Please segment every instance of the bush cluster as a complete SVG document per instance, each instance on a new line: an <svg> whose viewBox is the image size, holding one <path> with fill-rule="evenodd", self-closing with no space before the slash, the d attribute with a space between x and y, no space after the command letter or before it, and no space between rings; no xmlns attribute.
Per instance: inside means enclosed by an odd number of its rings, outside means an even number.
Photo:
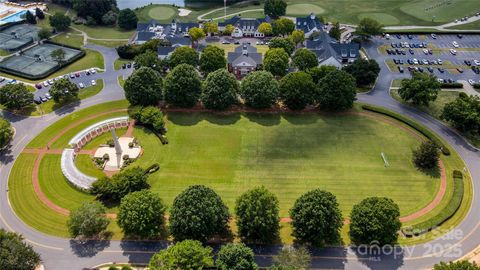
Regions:
<svg viewBox="0 0 480 270"><path fill-rule="evenodd" d="M143 107L139 106L135 106L129 109L129 113L130 117L136 120L138 124L141 124L153 129L154 132L158 134L165 134L166 132L164 117L162 111L158 107L152 106Z"/></svg>

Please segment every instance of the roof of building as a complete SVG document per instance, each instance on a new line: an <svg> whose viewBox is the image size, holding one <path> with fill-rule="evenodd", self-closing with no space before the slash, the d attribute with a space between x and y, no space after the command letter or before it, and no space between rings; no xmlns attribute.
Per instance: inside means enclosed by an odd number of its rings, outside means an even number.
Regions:
<svg viewBox="0 0 480 270"><path fill-rule="evenodd" d="M219 27L223 27L230 24L231 25L242 28L248 28L257 29L260 24L264 22L272 23L272 20L268 15L264 18L243 18L237 15L233 17L222 22L218 23Z"/></svg>
<svg viewBox="0 0 480 270"><path fill-rule="evenodd" d="M324 61L332 57L339 59L344 58L357 58L359 53L360 46L356 43L338 43L325 32L321 30L320 35L317 39L313 40L307 40L306 47L316 54L320 62Z"/></svg>
<svg viewBox="0 0 480 270"><path fill-rule="evenodd" d="M311 13L309 16L305 17L300 17L296 18L296 28L304 31L304 33L308 33L313 30L317 29L318 30L322 29L323 25L315 14Z"/></svg>
<svg viewBox="0 0 480 270"><path fill-rule="evenodd" d="M147 31L149 27L154 26L156 26L160 24L158 21L151 19L153 20L151 20L147 23L137 23L137 31Z"/></svg>
<svg viewBox="0 0 480 270"><path fill-rule="evenodd" d="M154 37L155 37L155 33L153 32L138 32L136 40L139 41L148 41Z"/></svg>
<svg viewBox="0 0 480 270"><path fill-rule="evenodd" d="M166 37L166 39L170 42L172 46L178 45L185 46L190 46L191 44L192 43L190 38L188 37L181 37L175 36L173 37Z"/></svg>
<svg viewBox="0 0 480 270"><path fill-rule="evenodd" d="M176 32L178 33L182 33L190 31L188 30L195 27L199 28L199 24L194 22L177 22L176 25Z"/></svg>
<svg viewBox="0 0 480 270"><path fill-rule="evenodd" d="M243 44L243 45L237 47L234 52L229 52L228 55L228 63L232 65L233 66L238 66L244 63L248 64L250 66L254 66L261 65L263 62L263 57L261 53L257 53L257 49L256 48L252 46L247 44Z"/></svg>
<svg viewBox="0 0 480 270"><path fill-rule="evenodd" d="M172 46L162 47L162 46L157 49L157 54L160 56L166 56L168 55L176 49L176 48Z"/></svg>

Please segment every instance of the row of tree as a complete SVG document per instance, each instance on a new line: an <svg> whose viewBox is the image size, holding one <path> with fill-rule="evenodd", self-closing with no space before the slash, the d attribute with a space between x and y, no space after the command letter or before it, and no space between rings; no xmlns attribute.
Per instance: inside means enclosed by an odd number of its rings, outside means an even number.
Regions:
<svg viewBox="0 0 480 270"><path fill-rule="evenodd" d="M187 188L174 199L170 212L168 231L176 241L191 240L206 242L215 237L231 239L231 232L229 226L230 212L218 194L210 188L200 185L195 185ZM330 192L317 189L306 193L296 200L289 213L292 220L293 235L298 242L318 246L340 243L340 230L343 225L343 218L336 197ZM246 243L272 243L279 237L279 201L275 195L263 187L257 187L244 193L237 198L235 206L235 219L239 237ZM365 199L353 207L350 217L350 238L353 244L395 244L401 224L399 220L400 213L398 207L391 199L372 197ZM133 188L127 184L125 194L121 200L117 220L118 224L126 235L144 238L166 237L166 225L165 214L167 207L158 195L151 192L144 186ZM105 207L95 202L88 202L71 212L68 226L72 237L94 237L105 231L110 221L105 215ZM128 174L122 177L127 182L136 182L126 179ZM129 174L135 170L131 169Z"/></svg>

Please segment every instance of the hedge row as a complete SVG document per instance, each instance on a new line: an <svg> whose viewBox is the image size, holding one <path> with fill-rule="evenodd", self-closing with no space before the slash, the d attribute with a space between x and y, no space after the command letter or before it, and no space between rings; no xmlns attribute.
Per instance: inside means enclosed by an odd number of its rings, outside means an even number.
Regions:
<svg viewBox="0 0 480 270"><path fill-rule="evenodd" d="M473 85L473 88L478 89L480 89L480 83L477 83Z"/></svg>
<svg viewBox="0 0 480 270"><path fill-rule="evenodd" d="M414 225L407 228L402 229L402 233L407 237L411 237L415 236L420 235L429 231L442 224L453 216L457 211L462 203L464 191L463 176L461 172L456 169L453 173L454 185L453 194L450 200L447 205L440 213L428 220Z"/></svg>
<svg viewBox="0 0 480 270"><path fill-rule="evenodd" d="M437 145L437 146L441 148L442 153L447 156L451 154L447 146L432 132L429 129L407 117L402 115L380 107L365 104L362 105L362 109L386 115L404 123L416 130L422 134Z"/></svg>
<svg viewBox="0 0 480 270"><path fill-rule="evenodd" d="M453 83L443 83L441 84L441 88L463 88L463 84L461 83L455 82Z"/></svg>

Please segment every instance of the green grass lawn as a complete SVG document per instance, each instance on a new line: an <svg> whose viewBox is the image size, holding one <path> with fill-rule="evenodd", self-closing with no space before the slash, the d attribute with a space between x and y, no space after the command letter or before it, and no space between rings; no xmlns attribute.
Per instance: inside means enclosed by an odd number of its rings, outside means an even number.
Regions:
<svg viewBox="0 0 480 270"><path fill-rule="evenodd" d="M125 45L128 41L129 40L120 41L102 40L89 39L86 41L90 44L94 44L102 46L115 48L121 46L121 45Z"/></svg>
<svg viewBox="0 0 480 270"><path fill-rule="evenodd" d="M59 43L64 44L75 47L79 47L78 48L83 46L83 36L78 32L73 30L68 32L60 34L50 39L53 41Z"/></svg>
<svg viewBox="0 0 480 270"><path fill-rule="evenodd" d="M129 31L122 30L118 28L114 27L102 26L97 26L75 25L71 25L75 28L82 31L86 32L87 34L90 38L103 39L129 39L132 35L134 32L133 30Z"/></svg>
<svg viewBox="0 0 480 270"><path fill-rule="evenodd" d="M118 82L121 87L123 87L125 83L125 80L123 76L119 76L118 78Z"/></svg>
<svg viewBox="0 0 480 270"><path fill-rule="evenodd" d="M96 51L88 49L85 49L86 53L84 57L54 73L46 78L39 80L30 80L20 77L0 72L0 76L5 77L16 79L20 81L28 82L33 84L42 82L48 79L57 77L66 74L77 71L83 70L94 67L97 67L104 70L104 60L102 54Z"/></svg>
<svg viewBox="0 0 480 270"><path fill-rule="evenodd" d="M12 54L7 51L2 49L1 49L0 50L0 56L6 56L10 54Z"/></svg>
<svg viewBox="0 0 480 270"><path fill-rule="evenodd" d="M449 29L468 30L476 30L480 31L480 20L478 20L471 23L455 26L447 28Z"/></svg>
<svg viewBox="0 0 480 270"><path fill-rule="evenodd" d="M134 134L144 149L144 155L132 165L146 167L157 162L161 165L160 171L150 176L149 181L153 189L171 206L174 197L191 184L205 184L216 190L231 210L238 195L255 186L263 185L279 196L281 216L288 216L288 210L299 196L309 190L319 188L331 191L337 196L342 211L347 218L352 206L366 196L387 196L393 198L400 206L402 215L416 211L430 202L438 190L439 180L418 172L411 163L411 150L419 144L418 139L399 127L363 116L350 115L296 114L243 114L219 115L204 113L167 113L167 119L169 145L162 146L156 136L142 127L136 127ZM30 183L34 155L22 154L14 166L9 184L12 204L20 217L33 227L50 234L65 236L66 231L49 229L64 224L65 218L45 208L39 200L23 200L24 196L36 198ZM67 184L60 170L60 155L47 155L42 162L40 177L42 189L51 200L64 208L73 209L85 200L93 200L92 196L79 191ZM83 118L116 108L126 108L126 101L117 101L91 107L63 118L39 134L27 147L41 147L62 130L73 122ZM65 147L68 140L85 127L101 120L121 115L126 113L112 113L86 121L63 135L51 148ZM459 223L468 210L471 198L471 184L467 174L464 203L457 215L446 223L450 226ZM451 156L442 156L448 176L448 187L451 186L451 174L454 169L461 169L465 165L453 150ZM98 177L104 174L95 167L89 155L78 155L76 163L83 172ZM291 227L283 223L281 234L283 243L292 243ZM108 139L106 135L91 142L85 149L94 148ZM117 225L111 224L115 240L122 237ZM379 152L385 152L391 167L385 167ZM400 239L401 243L414 244L425 239ZM422 219L432 216L446 205L441 205ZM452 192L450 187L442 203L445 204ZM342 231L343 236L347 235L347 225ZM426 234L428 240L434 235ZM110 212L117 212L114 207ZM29 211L36 211L32 216Z"/></svg>
<svg viewBox="0 0 480 270"><path fill-rule="evenodd" d="M177 17L178 13L178 8L174 7L170 5L149 5L141 8L136 9L135 12L140 22L147 22L153 19L158 21L162 23L170 23L173 18Z"/></svg>
<svg viewBox="0 0 480 270"><path fill-rule="evenodd" d="M417 106L415 107L431 115L441 121L440 116L445 105L445 104L455 100L458 96L460 92L456 91L441 91L435 101L430 103L429 107L423 106ZM480 137L474 137L469 134L461 134L470 142L476 147L480 147ZM397 90L391 90L391 96L398 101L402 103L406 103L400 97ZM450 123L445 123L448 125Z"/></svg>
<svg viewBox="0 0 480 270"><path fill-rule="evenodd" d="M73 113L65 117L51 125L43 131L26 146L32 148L40 148L45 147L50 140L63 129L79 119L85 118L94 115L111 110L122 109L126 109L129 103L125 100L120 100L122 101L117 101L105 103L93 106ZM107 115L107 118L115 117L116 116ZM94 123L98 121L94 119ZM68 137L67 144L70 139ZM84 126L87 127L88 125Z"/></svg>

